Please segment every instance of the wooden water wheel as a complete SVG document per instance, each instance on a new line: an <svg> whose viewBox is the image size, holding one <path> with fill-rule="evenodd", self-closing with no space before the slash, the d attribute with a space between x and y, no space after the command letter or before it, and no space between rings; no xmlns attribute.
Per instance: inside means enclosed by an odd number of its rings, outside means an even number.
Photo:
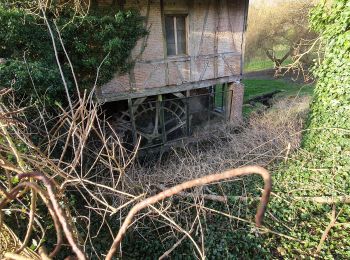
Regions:
<svg viewBox="0 0 350 260"><path fill-rule="evenodd" d="M141 137L141 146L149 146L163 144L168 141L169 141L186 136L186 106L182 99L176 98L162 100L162 96L160 94L157 98L153 97L144 98L140 98L133 101L129 100L129 110L122 112L120 116L117 118L116 123L117 132L131 141L135 142L138 137Z"/></svg>

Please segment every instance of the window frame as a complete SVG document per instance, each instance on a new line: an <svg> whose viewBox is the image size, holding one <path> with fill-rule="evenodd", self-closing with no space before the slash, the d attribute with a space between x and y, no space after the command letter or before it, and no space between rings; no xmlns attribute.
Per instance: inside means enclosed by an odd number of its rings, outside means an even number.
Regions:
<svg viewBox="0 0 350 260"><path fill-rule="evenodd" d="M189 39L188 32L189 31L188 24L188 13L172 13L168 12L164 14L164 38L166 53L166 57L188 56L188 43ZM167 33L166 22L165 22L167 17L172 17L173 23L174 36L175 44L175 54L169 54L168 45ZM184 53L179 54L178 45L179 45L178 41L177 20L178 17L184 17L184 23L185 23L184 27L185 33L185 48Z"/></svg>

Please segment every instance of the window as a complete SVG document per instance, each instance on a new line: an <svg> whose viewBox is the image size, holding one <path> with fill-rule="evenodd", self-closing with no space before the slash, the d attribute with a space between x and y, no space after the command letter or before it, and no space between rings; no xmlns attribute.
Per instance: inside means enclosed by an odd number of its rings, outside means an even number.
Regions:
<svg viewBox="0 0 350 260"><path fill-rule="evenodd" d="M167 55L169 56L180 55L186 54L186 15L166 15L165 18L166 41L167 45Z"/></svg>

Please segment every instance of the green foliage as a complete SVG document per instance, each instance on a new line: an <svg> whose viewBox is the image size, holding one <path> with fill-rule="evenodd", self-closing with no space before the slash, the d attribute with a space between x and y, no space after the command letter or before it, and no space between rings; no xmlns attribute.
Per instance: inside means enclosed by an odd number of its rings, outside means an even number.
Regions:
<svg viewBox="0 0 350 260"><path fill-rule="evenodd" d="M289 201L294 197L304 198L311 197L336 197L350 194L350 72L350 2L346 0L335 0L330 3L322 2L312 11L310 20L312 27L320 33L324 42L325 53L322 62L314 67L314 72L318 80L314 93L314 97L303 142L303 148L293 155L289 162L280 166L274 175L274 190L279 196L271 200L270 207L271 213L283 223L288 223L290 229L271 223L272 227L279 232L290 235L294 240L283 238L274 238L274 244L278 246L279 255L288 258L307 258L314 257L322 235L331 220L332 210L332 205L324 205L300 199ZM335 203L335 208L337 216L336 224L330 231L318 256L323 259L350 259L350 241L348 224L350 213L350 206L342 203Z"/></svg>
<svg viewBox="0 0 350 260"><path fill-rule="evenodd" d="M92 12L85 16L77 16L67 8L57 16L53 7L46 13L57 45L59 59L63 67L68 86L72 94L74 89L73 79L69 64L59 40L58 34L54 22L56 23L69 56L72 62L78 81L80 89L91 89L96 79L97 69L103 61L98 80L98 85L108 82L115 73L125 73L134 65L129 57L138 40L146 35L148 31L144 28L143 19L137 10L126 10L110 13ZM33 15L26 8L10 5L5 0L0 6L0 58L5 59L4 63L0 64L0 85L4 87L12 86L21 93L36 99L45 99L52 103L56 100L62 102L65 95L52 44L48 29L41 15Z"/></svg>
<svg viewBox="0 0 350 260"><path fill-rule="evenodd" d="M320 65L315 68L315 74L318 79L318 83L315 90L315 97L312 105L309 123L310 132L305 137L304 143L305 147L319 153L323 156L335 154L349 155L350 149L350 141L349 137L350 125L348 118L350 118L350 61L350 2L346 0L336 0L330 8L326 3L321 4L312 12L311 19L311 23L313 28L321 33L326 45L324 59Z"/></svg>

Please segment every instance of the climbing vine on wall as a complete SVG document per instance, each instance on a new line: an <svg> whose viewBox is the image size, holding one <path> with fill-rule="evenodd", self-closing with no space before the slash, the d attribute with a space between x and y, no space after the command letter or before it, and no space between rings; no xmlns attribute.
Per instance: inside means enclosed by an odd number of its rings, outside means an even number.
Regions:
<svg viewBox="0 0 350 260"><path fill-rule="evenodd" d="M52 4L45 11L57 44L59 59L63 67L70 91L74 94L73 79L67 58L62 47L59 43L59 35L56 29L56 24L72 63L77 77L80 89L91 89L95 82L98 67L102 64L97 83L102 84L108 82L115 73L125 73L134 65L130 58L131 52L139 39L147 35L147 31L144 26L144 21L137 10L123 10L111 9L102 11L93 9L86 15L79 15L69 6L64 7L60 6L59 13L56 5ZM65 98L64 89L58 69L50 35L41 12L33 13L36 1L25 1L20 4L14 4L10 1L2 0L0 4L0 87L13 87L20 93L35 99L42 99L51 103L55 101L64 102Z"/></svg>

